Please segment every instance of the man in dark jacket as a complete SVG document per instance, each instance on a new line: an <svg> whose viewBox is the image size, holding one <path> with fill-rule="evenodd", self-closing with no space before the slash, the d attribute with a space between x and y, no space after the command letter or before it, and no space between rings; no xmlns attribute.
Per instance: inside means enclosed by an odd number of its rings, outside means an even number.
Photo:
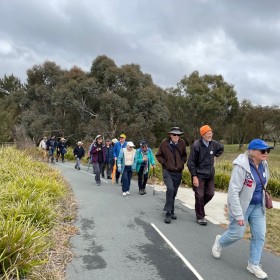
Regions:
<svg viewBox="0 0 280 280"><path fill-rule="evenodd" d="M56 137L54 136L51 137L47 140L46 145L48 153L48 161L49 163L49 158L51 158L51 163L55 164L54 159L54 153L56 149L57 145Z"/></svg>
<svg viewBox="0 0 280 280"><path fill-rule="evenodd" d="M207 225L204 208L207 203L213 198L214 194L214 176L215 172L214 165L214 161L215 157L219 157L224 151L224 146L220 143L212 139L213 135L212 129L207 125L205 125L200 128L200 132L201 138L195 141L191 148L191 150L187 165L192 177L193 190L195 193L195 209L197 221L200 225Z"/></svg>
<svg viewBox="0 0 280 280"><path fill-rule="evenodd" d="M186 147L185 142L179 137L184 133L180 131L179 127L173 127L169 133L169 138L164 139L161 144L156 154L157 161L162 165L163 177L164 182L167 188L166 195L166 202L164 208L164 212L166 210L165 223L170 223L172 219L178 219L174 212L174 208L175 198L177 194L178 189L182 179L182 172L184 168L184 164L186 163L187 157Z"/></svg>
<svg viewBox="0 0 280 280"><path fill-rule="evenodd" d="M85 151L82 145L84 144L80 141L78 141L77 144L78 145L74 148L73 153L75 157L76 160L75 169L79 170L81 169L80 166L80 161L85 154Z"/></svg>

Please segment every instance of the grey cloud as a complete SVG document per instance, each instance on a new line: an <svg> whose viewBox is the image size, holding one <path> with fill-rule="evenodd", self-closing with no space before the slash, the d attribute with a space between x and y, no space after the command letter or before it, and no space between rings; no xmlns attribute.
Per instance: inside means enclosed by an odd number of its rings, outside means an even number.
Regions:
<svg viewBox="0 0 280 280"><path fill-rule="evenodd" d="M12 0L14 1L0 1L0 41L12 47L1 51L0 45L0 76L13 73L22 79L26 79L26 70L34 65L43 63L46 59L54 61L63 68L69 68L76 65L88 72L92 61L98 55L103 54L108 55L119 65L131 63L139 63L143 71L152 75L154 82L164 87L175 86L183 77L196 70L203 74L222 74L227 82L234 84L240 99L253 97L255 104L274 104L280 101L280 97L275 97L279 88L278 75L280 28L279 20L280 2L275 0L271 1L253 0L244 1L196 0L187 1L177 0L135 0L77 1L73 0L61 1Z"/></svg>

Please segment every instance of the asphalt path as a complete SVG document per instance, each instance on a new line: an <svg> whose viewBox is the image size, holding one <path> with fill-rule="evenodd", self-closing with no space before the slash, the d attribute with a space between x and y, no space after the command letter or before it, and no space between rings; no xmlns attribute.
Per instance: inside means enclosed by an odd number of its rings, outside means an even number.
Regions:
<svg viewBox="0 0 280 280"><path fill-rule="evenodd" d="M166 280L174 279L179 280L217 280L250 280L258 278L246 271L247 262L249 251L249 242L242 240L223 250L220 260L212 257L211 249L216 235L225 232L222 227L210 223L206 226L201 226L196 223L194 211L185 207L178 199L175 206L178 219L169 224L165 224L163 208L165 200L165 192L154 192L152 187L147 187L147 195L138 195L137 181L132 180L130 195L123 197L120 185L112 184L110 180L103 180L100 186L96 185L92 171L87 172L87 167L83 166L80 171L75 170L73 163L55 164L70 184L78 204L78 215L76 225L80 233L70 239L75 257L67 267L66 274L69 280L105 279L136 280L140 279L153 280L161 279ZM264 251L262 259L262 264L270 280L280 280L280 258L271 253Z"/></svg>

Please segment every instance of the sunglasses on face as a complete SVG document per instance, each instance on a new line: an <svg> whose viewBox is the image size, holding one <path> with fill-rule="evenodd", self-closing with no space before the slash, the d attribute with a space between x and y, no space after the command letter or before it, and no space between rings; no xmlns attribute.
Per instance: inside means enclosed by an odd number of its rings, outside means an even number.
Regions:
<svg viewBox="0 0 280 280"><path fill-rule="evenodd" d="M118 138L123 139L125 137L120 137Z"/></svg>
<svg viewBox="0 0 280 280"><path fill-rule="evenodd" d="M262 153L260 154L270 153L270 149L265 149L267 150L257 150Z"/></svg>
<svg viewBox="0 0 280 280"><path fill-rule="evenodd" d="M172 134L172 136L178 136L179 137L181 135L177 134Z"/></svg>

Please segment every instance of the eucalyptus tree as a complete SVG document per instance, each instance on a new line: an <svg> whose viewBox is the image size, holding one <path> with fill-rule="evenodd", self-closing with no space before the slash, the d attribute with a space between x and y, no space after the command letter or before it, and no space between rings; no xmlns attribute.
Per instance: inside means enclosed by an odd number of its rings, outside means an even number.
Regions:
<svg viewBox="0 0 280 280"><path fill-rule="evenodd" d="M32 139L33 137L36 142L45 134L49 135L52 133L60 134L62 132L57 127L57 117L56 112L57 100L55 92L61 78L64 74L65 70L62 70L55 62L46 61L41 65L35 65L30 69L27 70L27 78L26 93L23 102L23 106L22 123Z"/></svg>
<svg viewBox="0 0 280 280"><path fill-rule="evenodd" d="M21 82L19 78L18 78L12 74L13 75L8 76L6 75L5 74L3 78L0 78L0 98L4 98L4 97L9 95L23 88L24 86Z"/></svg>
<svg viewBox="0 0 280 280"><path fill-rule="evenodd" d="M13 133L15 126L19 124L21 119L21 107L22 99L24 95L24 85L20 82L19 78L18 78L13 75L9 76L5 75L0 81L0 100L1 98L0 107L0 142L13 141Z"/></svg>
<svg viewBox="0 0 280 280"><path fill-rule="evenodd" d="M173 95L178 96L179 104L179 110L183 112L181 117L184 121L182 128L188 136L188 140L191 144L199 135L198 134L199 127L205 124L212 126L215 131L217 138L221 139L223 136L223 127L230 122L237 111L238 107L238 100L233 86L224 81L223 77L220 75L206 75L200 76L198 71L194 71L190 76L186 76L178 83L176 88L171 91Z"/></svg>

